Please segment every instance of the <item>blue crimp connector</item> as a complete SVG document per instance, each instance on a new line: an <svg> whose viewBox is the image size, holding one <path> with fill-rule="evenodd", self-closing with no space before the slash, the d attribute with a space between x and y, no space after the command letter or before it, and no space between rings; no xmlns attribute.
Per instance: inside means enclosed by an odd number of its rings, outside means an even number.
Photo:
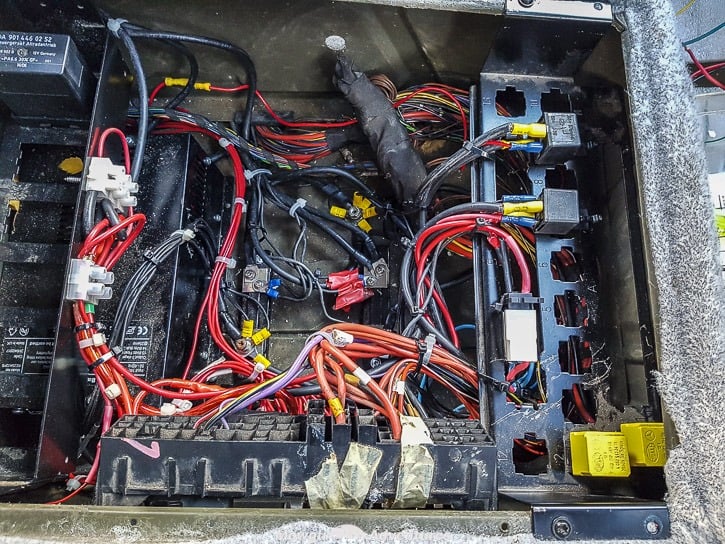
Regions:
<svg viewBox="0 0 725 544"><path fill-rule="evenodd" d="M538 221L532 218L519 216L504 216L500 219L502 224L507 223L514 224L522 227L529 228L534 228Z"/></svg>
<svg viewBox="0 0 725 544"><path fill-rule="evenodd" d="M266 292L267 296L273 299L277 299L279 296L279 289L282 283L281 279L277 278L269 281Z"/></svg>
<svg viewBox="0 0 725 544"><path fill-rule="evenodd" d="M530 153L540 153L543 149L543 144L539 142L533 142L521 143L511 142L511 146L508 150L515 151L522 151Z"/></svg>
<svg viewBox="0 0 725 544"><path fill-rule="evenodd" d="M533 195L515 194L517 195L503 195L501 198L502 202L528 202L532 201L537 200L537 197Z"/></svg>

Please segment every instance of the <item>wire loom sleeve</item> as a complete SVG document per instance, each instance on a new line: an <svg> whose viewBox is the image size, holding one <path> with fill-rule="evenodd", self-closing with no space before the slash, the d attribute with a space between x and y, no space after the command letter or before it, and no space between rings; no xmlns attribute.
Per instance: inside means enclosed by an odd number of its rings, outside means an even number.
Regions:
<svg viewBox="0 0 725 544"><path fill-rule="evenodd" d="M412 146L407 132L400 122L399 114L388 99L368 78L365 74L354 70L351 61L343 55L339 55L335 70L334 83L353 106L362 129L376 152L378 164L392 181L396 197L400 203L412 202L426 176L426 171L422 160Z"/></svg>

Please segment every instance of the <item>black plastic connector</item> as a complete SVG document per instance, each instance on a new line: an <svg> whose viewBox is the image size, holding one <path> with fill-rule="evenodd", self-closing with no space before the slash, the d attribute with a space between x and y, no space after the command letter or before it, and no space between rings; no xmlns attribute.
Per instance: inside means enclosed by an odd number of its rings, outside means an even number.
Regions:
<svg viewBox="0 0 725 544"><path fill-rule="evenodd" d="M547 137L544 143L544 148L537 158L536 164L561 164L574 157L581 147L581 141L577 121L576 114L572 113L558 113L544 112L544 122L547 127Z"/></svg>
<svg viewBox="0 0 725 544"><path fill-rule="evenodd" d="M542 193L541 198L543 202L543 212L540 214L539 221L535 228L536 234L543 234L564 236L569 234L580 222L580 216L578 196L578 191L567 189L557 189L545 188Z"/></svg>

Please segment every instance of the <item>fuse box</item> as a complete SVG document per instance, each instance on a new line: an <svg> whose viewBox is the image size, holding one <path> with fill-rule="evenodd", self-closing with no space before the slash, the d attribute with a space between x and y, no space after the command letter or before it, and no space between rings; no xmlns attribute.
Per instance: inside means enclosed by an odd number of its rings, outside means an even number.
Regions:
<svg viewBox="0 0 725 544"><path fill-rule="evenodd" d="M66 51L50 75L24 70L22 80L0 70L0 194L6 219L0 234L0 326L0 436L6 457L23 452L2 488L20 479L35 489L18 500L131 507L154 513L160 506L310 510L329 508L479 511L484 518L551 504L594 503L605 497L640 522L655 516L660 524L650 538L668 536L664 499L665 419L652 372L657 366L637 182L622 73L601 74L591 57L620 57L610 5L579 2L585 12L563 17L471 15L317 0L289 3L274 0L269 6L220 2L221 20L189 1L181 11L135 2L59 3L63 17L54 25L34 22L43 2L11 7L4 32ZM46 89L62 83L59 102L17 97L18 84ZM295 20L280 49L260 45L270 28ZM39 235L43 217L54 224ZM20 439L9 438L30 420Z"/></svg>

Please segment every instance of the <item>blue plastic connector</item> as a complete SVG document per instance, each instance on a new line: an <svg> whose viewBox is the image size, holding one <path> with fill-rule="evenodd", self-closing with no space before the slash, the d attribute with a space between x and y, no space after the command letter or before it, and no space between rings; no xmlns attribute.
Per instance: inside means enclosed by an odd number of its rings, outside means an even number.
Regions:
<svg viewBox="0 0 725 544"><path fill-rule="evenodd" d="M505 223L514 224L522 227L529 228L534 228L538 221L532 218L519 216L505 216L501 218L501 224Z"/></svg>
<svg viewBox="0 0 725 544"><path fill-rule="evenodd" d="M511 146L509 149L512 151L522 151L535 154L540 153L543 149L543 144L539 142L533 142L521 143L511 142Z"/></svg>
<svg viewBox="0 0 725 544"><path fill-rule="evenodd" d="M279 289L282 283L281 279L276 278L269 281L266 292L267 296L273 299L277 299L279 296Z"/></svg>

